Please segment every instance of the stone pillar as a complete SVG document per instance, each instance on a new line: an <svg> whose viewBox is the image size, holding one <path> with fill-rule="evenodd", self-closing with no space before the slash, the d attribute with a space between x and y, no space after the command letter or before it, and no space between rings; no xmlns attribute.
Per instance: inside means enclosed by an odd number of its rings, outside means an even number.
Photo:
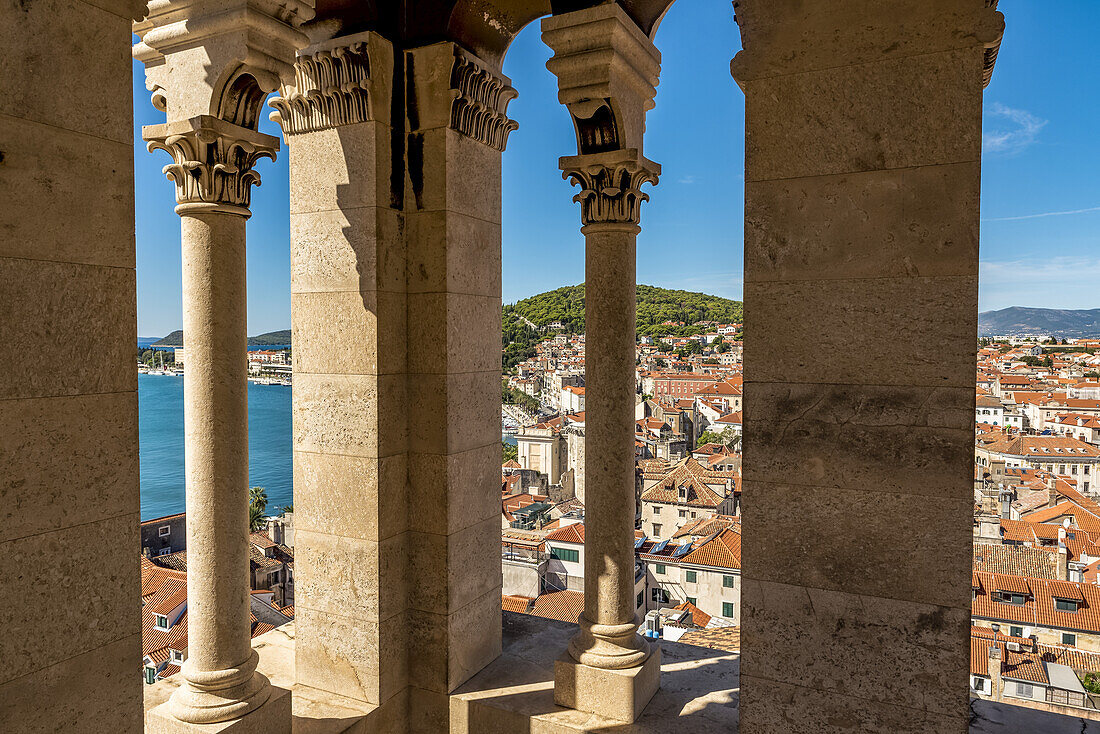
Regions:
<svg viewBox="0 0 1100 734"><path fill-rule="evenodd" d="M445 731L449 717L447 695L500 654L501 644L500 483L501 155L510 132L518 126L504 114L515 92L499 70L451 43L440 43L404 52L407 85L406 192L408 323L408 605L410 709L412 730Z"/></svg>
<svg viewBox="0 0 1100 734"><path fill-rule="evenodd" d="M189 120L143 128L150 150L166 150L174 161L164 171L176 184L177 213L182 217L183 323L189 358L184 378L184 408L188 569L188 656L182 668L184 682L170 700L167 711L183 722L203 724L238 718L264 705L272 691L266 678L255 671L259 656L250 647L248 509L248 443L245 230L251 186L260 182L253 168L259 157L274 157L277 139L206 115Z"/></svg>
<svg viewBox="0 0 1100 734"><path fill-rule="evenodd" d="M744 47L732 64L746 97L745 330L743 567L740 726L742 732L967 732L968 712L973 433L982 91L1004 20L983 0L889 3L833 1L809 4L740 2L737 11Z"/></svg>
<svg viewBox="0 0 1100 734"><path fill-rule="evenodd" d="M0 5L0 202L0 534L0 731L25 734L140 733L142 684L137 672L141 654L138 548L139 493L136 376L136 308L134 234L133 114L129 49L131 20L141 4L125 0Z"/></svg>
<svg viewBox="0 0 1100 734"><path fill-rule="evenodd" d="M290 159L291 297L294 356L294 484L296 543L296 707L303 708L309 698L341 701L345 708L360 712L370 731L402 730L407 699L406 618L406 299L400 154L395 185L391 107L394 50L389 42L373 32L322 41L299 52L294 80L269 104L277 110L271 117L283 126Z"/></svg>
<svg viewBox="0 0 1100 734"><path fill-rule="evenodd" d="M645 113L653 106L660 56L649 40L617 5L606 5L543 20L543 39L556 53L546 66L559 77L559 100L568 107L576 128L579 154L559 161L565 176L582 188L573 200L580 202L586 246L586 505L585 602L578 633L555 665L555 700L558 704L627 722L634 721L659 687L660 652L638 635L634 596L635 456L634 452L635 282L635 253L641 203L649 197L639 190L643 183L656 183L661 168L641 155Z"/></svg>
<svg viewBox="0 0 1100 734"><path fill-rule="evenodd" d="M291 77L294 50L306 40L292 25L312 15L311 7L293 1L280 9L254 0L228 0L196 7L183 0L155 4L146 20L133 26L140 39L133 55L145 63L154 104L165 111L169 122L142 129L150 150L165 150L173 160L163 171L176 184L176 210L182 221L184 333L189 356L185 377L185 432L188 557L188 657L182 668L183 682L167 703L147 711L147 729L156 732L192 731L195 725L219 724L218 731L260 727L270 732L290 732L290 691L272 688L266 678L255 671L259 656L250 646L249 597L247 394L246 366L245 221L249 215L251 187L261 182L253 167L261 157L274 158L279 140L255 131L264 97L283 80Z"/></svg>

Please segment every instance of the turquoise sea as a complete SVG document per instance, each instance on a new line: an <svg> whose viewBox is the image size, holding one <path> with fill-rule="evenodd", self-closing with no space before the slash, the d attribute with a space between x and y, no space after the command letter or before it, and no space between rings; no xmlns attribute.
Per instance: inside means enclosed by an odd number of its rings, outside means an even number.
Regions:
<svg viewBox="0 0 1100 734"><path fill-rule="evenodd" d="M184 477L183 399L183 377L138 374L140 453L141 518L145 520L181 512L185 510ZM250 484L267 489L269 513L292 503L291 387L248 383Z"/></svg>

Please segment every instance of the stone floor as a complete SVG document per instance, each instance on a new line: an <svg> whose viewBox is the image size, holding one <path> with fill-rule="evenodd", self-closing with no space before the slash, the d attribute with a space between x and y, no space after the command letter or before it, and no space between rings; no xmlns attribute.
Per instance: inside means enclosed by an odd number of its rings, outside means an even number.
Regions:
<svg viewBox="0 0 1100 734"><path fill-rule="evenodd" d="M553 701L553 661L575 631L575 625L505 611L503 615L503 655L451 695L452 734L574 734L579 731L606 734L652 734L674 732L697 734L736 734L738 725L738 693L739 659L736 653L662 641L662 687L636 723L628 725L556 706ZM1100 722L973 699L970 734L1100 734ZM295 734L333 734L350 731L366 712L350 700L312 690L311 696L322 695L325 700L314 700L295 688ZM276 686L293 688L294 623L257 637L252 644L261 652L261 669ZM166 700L179 682L172 678L145 689L145 709Z"/></svg>

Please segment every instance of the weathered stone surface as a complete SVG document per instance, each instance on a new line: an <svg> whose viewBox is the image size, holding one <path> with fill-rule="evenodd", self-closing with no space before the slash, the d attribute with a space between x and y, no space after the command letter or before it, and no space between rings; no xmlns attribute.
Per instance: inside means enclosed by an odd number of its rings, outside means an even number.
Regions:
<svg viewBox="0 0 1100 734"><path fill-rule="evenodd" d="M501 221L501 153L447 128L440 128L413 133L409 137L409 169L414 207L409 218L424 211L445 211L463 214L499 225ZM476 180L479 185L469 185Z"/></svg>
<svg viewBox="0 0 1100 734"><path fill-rule="evenodd" d="M295 451L294 456L294 523L296 529L366 540L381 540L404 532L407 512L406 499L407 474L405 454L376 458Z"/></svg>
<svg viewBox="0 0 1100 734"><path fill-rule="evenodd" d="M380 541L354 539L299 529L296 533L296 554L295 597L296 605L317 611L370 620L385 620L401 612L405 601L406 565L406 535L402 534Z"/></svg>
<svg viewBox="0 0 1100 734"><path fill-rule="evenodd" d="M388 177L374 175L375 171L388 170L388 145L379 143L389 138L382 125L375 122L365 122L293 136L289 142L292 197L290 203L290 214L389 205ZM313 171L324 172L321 176L314 178Z"/></svg>
<svg viewBox="0 0 1100 734"><path fill-rule="evenodd" d="M799 484L915 494L958 499L972 495L973 388L942 388L780 384L745 381L744 400L745 441L743 471L746 480L783 484Z"/></svg>
<svg viewBox="0 0 1100 734"><path fill-rule="evenodd" d="M394 455L403 451L405 434L403 421L394 420L385 431L370 428L377 425L381 410L404 404L405 380L403 376L315 375L296 375L293 399L294 443L296 449L318 453L337 453L365 457Z"/></svg>
<svg viewBox="0 0 1100 734"><path fill-rule="evenodd" d="M130 637L140 628L138 603L140 592L138 515L133 513L13 540L0 545L0 577L4 583L4 593L0 595L0 619L19 633L0 636L0 659L6 662L0 670L0 684L63 662L84 650L94 650ZM109 695L124 695L112 686L103 686ZM92 686L90 677L79 682ZM81 642L74 652L74 639ZM123 683L122 690L133 690Z"/></svg>
<svg viewBox="0 0 1100 734"><path fill-rule="evenodd" d="M0 723L22 734L84 734L89 731L89 721L102 731L139 734L142 730L141 719L142 681L134 672L141 657L140 633L83 652L0 685Z"/></svg>
<svg viewBox="0 0 1100 734"><path fill-rule="evenodd" d="M409 456L409 507L424 509L410 512L408 522L410 530L441 535L447 535L493 517L499 524L500 508L500 448L495 442L468 451L446 455L412 452Z"/></svg>
<svg viewBox="0 0 1100 734"><path fill-rule="evenodd" d="M405 373L406 368L405 350L406 340L406 295L382 291L345 291L291 294L292 328L295 373L376 375ZM340 339L332 338L339 333Z"/></svg>
<svg viewBox="0 0 1100 734"><path fill-rule="evenodd" d="M450 454L463 452L499 442L500 371L444 374L411 374L408 410L410 451L418 453Z"/></svg>
<svg viewBox="0 0 1100 734"><path fill-rule="evenodd" d="M972 565L972 538L970 530L955 521L972 510L973 499L933 497L925 495L779 484L745 481L744 495L754 499L743 508L743 523L770 528L769 533L742 535L742 556L747 575L775 582L964 609L969 607L971 593L967 583ZM934 542L929 542L929 528L937 528ZM898 558L905 558L907 567L899 568ZM873 516L859 510L873 506ZM873 548L890 549L882 552L867 552ZM917 575L909 567L921 568Z"/></svg>
<svg viewBox="0 0 1100 734"><path fill-rule="evenodd" d="M291 734L292 726L292 700L291 691L286 688L272 687L270 696L264 703L243 717L214 724L191 724L181 721L171 713L171 702L146 710L145 714L146 734Z"/></svg>
<svg viewBox="0 0 1100 734"><path fill-rule="evenodd" d="M739 52L733 65L733 76L740 81L779 75L899 59L951 49L974 49L995 41L1003 28L1003 18L984 0L933 0L916 4L888 5L871 0L834 0L820 3L778 3L738 5L736 13L743 40L750 39L751 50Z"/></svg>
<svg viewBox="0 0 1100 734"><path fill-rule="evenodd" d="M405 622L400 616L379 622L296 606L296 642L295 653L298 683L359 701L380 704L401 691L406 685Z"/></svg>
<svg viewBox="0 0 1100 734"><path fill-rule="evenodd" d="M477 598L501 586L501 563L498 549L500 542L500 520L494 516L479 523L446 535L416 532L409 532L408 604L413 608L428 611L450 608L455 609L463 607ZM431 512L430 507L425 507L425 512Z"/></svg>
<svg viewBox="0 0 1100 734"><path fill-rule="evenodd" d="M25 5L7 4L0 13L0 46L6 50L0 60L0 114L26 119L130 146L133 142L132 63L129 51L131 21L83 2L72 3L61 0L45 0ZM96 69L96 83L87 83L88 69ZM26 70L48 70L37 75Z"/></svg>
<svg viewBox="0 0 1100 734"><path fill-rule="evenodd" d="M969 387L973 392L974 372L974 348L977 338L977 275L968 277L898 278L780 282L749 282L744 285L745 297L757 303L767 303L767 307L745 312L746 341L744 374L759 382L834 383L842 384Z"/></svg>
<svg viewBox="0 0 1100 734"><path fill-rule="evenodd" d="M0 489L0 542L125 515L132 516L138 512L137 395L131 392L56 398L0 401Z"/></svg>
<svg viewBox="0 0 1100 734"><path fill-rule="evenodd" d="M565 707L595 714L627 723L632 723L638 718L659 687L661 654L659 647L639 666L622 670L609 670L587 666L577 662L567 651L562 653L555 662L555 702Z"/></svg>
<svg viewBox="0 0 1100 734"><path fill-rule="evenodd" d="M966 49L774 77L746 83L746 182L977 161L981 155L981 88L982 48Z"/></svg>
<svg viewBox="0 0 1100 734"><path fill-rule="evenodd" d="M135 264L134 237L133 146L70 132L47 124L0 114L0 149L4 154L0 170L0 196L11 213L0 224L0 256L133 268ZM22 141L34 140L34 145L18 145ZM88 240L96 242L96 247L88 247ZM40 216L46 210L50 216Z"/></svg>
<svg viewBox="0 0 1100 734"><path fill-rule="evenodd" d="M494 296L482 296L453 293L418 293L409 295L409 360L417 372L441 374L500 371L500 360L501 300L499 294Z"/></svg>
<svg viewBox="0 0 1100 734"><path fill-rule="evenodd" d="M501 613L499 596L501 591L499 585L459 609L452 607L449 615L411 609L407 616L409 655L409 681L414 686L439 693L451 692L497 657L501 650L501 637L498 633Z"/></svg>
<svg viewBox="0 0 1100 734"><path fill-rule="evenodd" d="M457 293L494 297L499 301L501 294L501 228L499 224L480 218L452 211L426 211L410 216L408 230L409 244L408 287L410 293Z"/></svg>
<svg viewBox="0 0 1100 734"><path fill-rule="evenodd" d="M965 688L954 695L955 705L930 711L849 696L808 686L780 682L743 673L741 678L739 731L749 734L756 732L783 732L787 734L964 734L968 731L968 714ZM965 674L961 680L966 685Z"/></svg>
<svg viewBox="0 0 1100 734"><path fill-rule="evenodd" d="M874 278L929 278L947 276L972 276L978 256L978 229L980 164L976 161L956 164L755 182L746 184L745 237L745 280L755 282Z"/></svg>
<svg viewBox="0 0 1100 734"><path fill-rule="evenodd" d="M0 399L136 391L136 370L132 369L136 339L135 272L130 269L0 257L0 362L5 365L6 378L0 385ZM71 369L72 354L94 354L97 358L84 361L80 370Z"/></svg>
<svg viewBox="0 0 1100 734"><path fill-rule="evenodd" d="M403 216L400 212L384 207L350 207L312 212L300 212L291 215L291 293L383 290L398 293L405 289L405 250Z"/></svg>
<svg viewBox="0 0 1100 734"><path fill-rule="evenodd" d="M825 692L919 710L956 715L965 712L968 696L966 683L969 666L970 607L954 608L776 583L765 573L759 580L748 567L742 583L742 641L750 641L742 650L742 675L806 686Z"/></svg>

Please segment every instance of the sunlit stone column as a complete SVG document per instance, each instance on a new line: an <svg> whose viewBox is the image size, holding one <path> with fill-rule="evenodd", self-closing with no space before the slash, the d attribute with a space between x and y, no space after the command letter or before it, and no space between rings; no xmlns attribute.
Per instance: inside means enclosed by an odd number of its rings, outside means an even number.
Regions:
<svg viewBox="0 0 1100 734"><path fill-rule="evenodd" d="M547 67L559 77L559 100L568 106L576 127L579 155L560 159L564 175L582 188L574 200L580 203L586 246L586 507L585 600L579 631L555 665L555 699L558 704L627 722L634 721L660 685L660 651L639 636L635 613L633 536L635 512L634 474L635 256L641 203L649 197L639 190L643 183L656 183L661 168L641 155L645 113L653 106L660 54L618 5L609 5L546 19L542 24L544 41L556 52Z"/></svg>
<svg viewBox="0 0 1100 734"><path fill-rule="evenodd" d="M184 683L172 697L169 710L176 718L193 723L216 722L238 717L262 705L272 692L266 678L255 672L258 656L250 647L248 519L248 453L245 223L249 215L249 191L259 178L252 168L260 157L274 157L278 140L206 115L182 122L146 127L142 132L151 150L166 150L174 160L164 171L176 184L177 212L181 216L184 332L189 356L184 378L184 408L188 569L188 657L183 666Z"/></svg>
<svg viewBox="0 0 1100 734"><path fill-rule="evenodd" d="M193 731L195 725L219 724L216 731L237 731L236 724L275 733L290 732L290 696L256 671L258 655L250 646L248 523L248 483L245 222L250 215L250 188L260 182L254 167L259 158L275 156L279 140L256 130L263 99L284 80L293 79L293 53L307 41L293 25L313 15L311 6L293 0L278 5L260 0L229 0L196 5L185 0L152 3L149 16L133 28L142 41L134 47L134 56L146 64L146 78L155 106L165 111L168 122L142 129L150 150L165 150L173 160L163 171L174 184L182 237L184 334L189 355L185 378L185 436L188 567L188 657L182 668L183 682L167 703L146 712L147 732Z"/></svg>

